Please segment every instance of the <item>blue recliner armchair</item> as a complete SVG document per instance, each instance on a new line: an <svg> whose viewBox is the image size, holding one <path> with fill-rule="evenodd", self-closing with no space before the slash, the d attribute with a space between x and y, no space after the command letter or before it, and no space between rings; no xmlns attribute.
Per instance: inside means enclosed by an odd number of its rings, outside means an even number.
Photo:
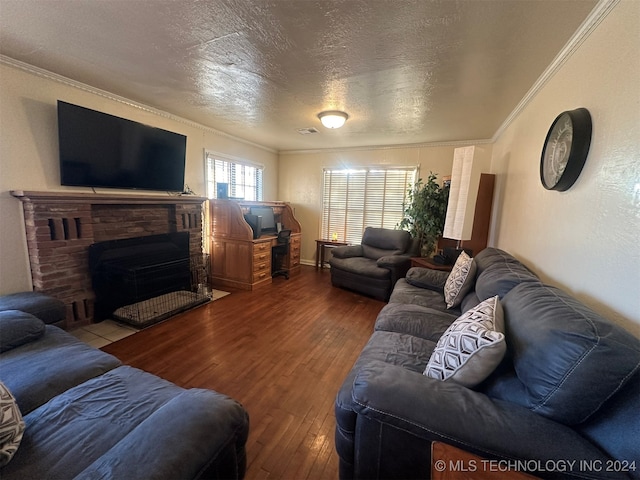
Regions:
<svg viewBox="0 0 640 480"><path fill-rule="evenodd" d="M336 247L332 251L332 257L330 261L332 285L361 293L383 301L387 301L397 280L404 277L411 264L410 257L419 255L419 242L413 239L407 231L381 228L367 227L364 232L360 245L353 245Z"/></svg>

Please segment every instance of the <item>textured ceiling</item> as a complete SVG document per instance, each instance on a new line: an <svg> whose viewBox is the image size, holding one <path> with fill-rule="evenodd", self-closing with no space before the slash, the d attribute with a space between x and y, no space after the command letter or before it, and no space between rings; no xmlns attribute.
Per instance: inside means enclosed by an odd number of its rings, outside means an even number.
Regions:
<svg viewBox="0 0 640 480"><path fill-rule="evenodd" d="M490 139L596 5L596 0L275 0L211 0L189 1L160 0L0 0L0 53L7 56L276 150L291 150ZM318 122L317 113L333 109L345 110L351 117L340 130L327 130ZM314 126L320 133L302 136L296 130Z"/></svg>

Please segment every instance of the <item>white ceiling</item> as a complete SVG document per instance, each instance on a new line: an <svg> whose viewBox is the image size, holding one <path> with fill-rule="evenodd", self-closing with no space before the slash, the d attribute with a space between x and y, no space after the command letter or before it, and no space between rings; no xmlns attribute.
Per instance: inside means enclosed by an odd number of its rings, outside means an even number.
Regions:
<svg viewBox="0 0 640 480"><path fill-rule="evenodd" d="M594 0L323 0L0 0L0 54L276 150L294 150L406 144L490 139L598 3ZM321 110L343 109L351 116L343 129L325 130L316 116ZM298 128L317 127L318 134L299 135Z"/></svg>

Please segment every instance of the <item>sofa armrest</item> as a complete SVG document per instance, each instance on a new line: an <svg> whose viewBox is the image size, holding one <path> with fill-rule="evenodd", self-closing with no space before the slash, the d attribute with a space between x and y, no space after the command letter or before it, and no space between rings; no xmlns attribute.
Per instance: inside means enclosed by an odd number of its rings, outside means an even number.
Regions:
<svg viewBox="0 0 640 480"><path fill-rule="evenodd" d="M125 437L78 475L76 479L117 478L137 479L166 478L242 478L246 467L245 446L249 428L248 415L241 405L230 398L210 390L192 389L183 392L154 412Z"/></svg>
<svg viewBox="0 0 640 480"><path fill-rule="evenodd" d="M417 287L436 291L441 293L444 292L444 287L451 272L419 267L411 267L406 275L406 282Z"/></svg>
<svg viewBox="0 0 640 480"><path fill-rule="evenodd" d="M412 258L408 255L400 254L402 255L388 255L381 257L377 260L377 265L381 267L392 269L397 268L402 268L407 266L407 271L411 262L410 258Z"/></svg>
<svg viewBox="0 0 640 480"><path fill-rule="evenodd" d="M331 253L332 257L340 258L344 258L359 257L363 256L363 252L362 245L349 245L345 246L341 246L335 247L331 249Z"/></svg>
<svg viewBox="0 0 640 480"><path fill-rule="evenodd" d="M16 310L0 311L0 353L7 351L38 339L44 335L45 329L45 325L43 321L36 317L28 313Z"/></svg>
<svg viewBox="0 0 640 480"><path fill-rule="evenodd" d="M532 460L534 466L541 465L543 469L546 462L574 462L572 468L577 469L586 462L601 462L606 465L607 458L603 453L572 429L534 413L523 407L503 401L495 401L483 394L450 382L443 382L403 368L381 362L372 362L359 371L354 381L352 396L354 411L361 417L372 422L358 420L359 426L358 435L367 435L367 428L376 430L371 435L395 435L394 444L398 444L398 451L371 452L371 455L385 455L405 456L405 460L398 458L391 460L396 466L403 461L411 463L412 459L429 457L429 451L411 451L413 447L421 450L432 441L439 441L450 444L485 458L505 460ZM573 472L588 477L589 472ZM401 441L402 437L396 433L405 434L407 440ZM367 451L357 453L367 455ZM384 464L384 458L378 462Z"/></svg>
<svg viewBox="0 0 640 480"><path fill-rule="evenodd" d="M402 254L398 255L387 255L379 258L377 261L377 266L390 270L391 274L391 285L394 286L397 280L404 277L411 266L411 257L407 254Z"/></svg>

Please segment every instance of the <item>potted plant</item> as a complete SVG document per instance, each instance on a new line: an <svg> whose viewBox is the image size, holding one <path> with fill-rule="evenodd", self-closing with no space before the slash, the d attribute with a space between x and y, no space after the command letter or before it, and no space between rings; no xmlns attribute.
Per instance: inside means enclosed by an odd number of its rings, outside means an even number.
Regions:
<svg viewBox="0 0 640 480"><path fill-rule="evenodd" d="M449 194L449 185L440 186L437 181L437 175L431 172L425 183L420 178L408 192L408 203L404 204L404 217L397 227L407 230L412 236L420 240L421 250L421 256L428 257L435 251L438 240L443 231Z"/></svg>

